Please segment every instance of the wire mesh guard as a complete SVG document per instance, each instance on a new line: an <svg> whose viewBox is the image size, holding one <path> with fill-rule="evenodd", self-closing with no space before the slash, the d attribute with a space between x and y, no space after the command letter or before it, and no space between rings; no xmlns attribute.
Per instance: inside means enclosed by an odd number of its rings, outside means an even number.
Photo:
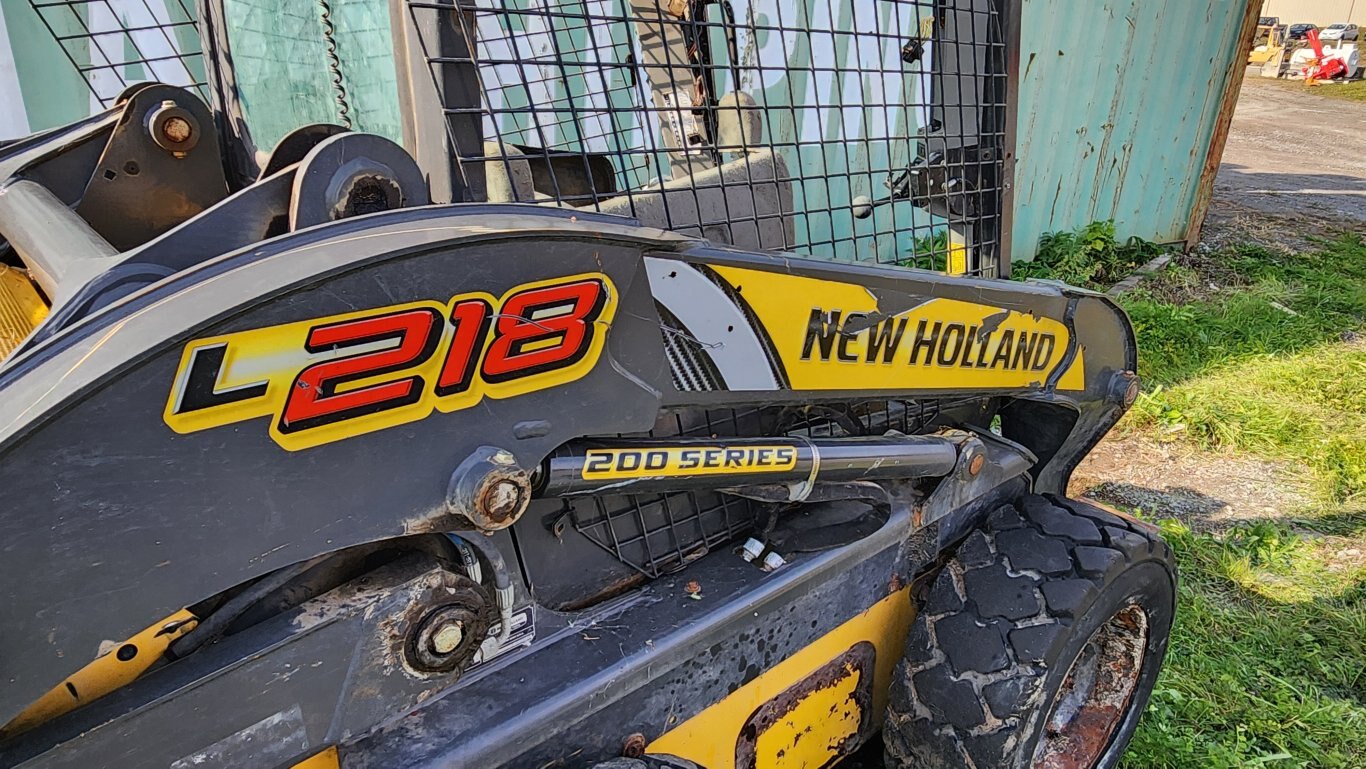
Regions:
<svg viewBox="0 0 1366 769"><path fill-rule="evenodd" d="M241 109L262 152L287 132L309 122L333 122L403 141L424 160L402 123L434 108L444 120L469 200L536 202L628 215L647 225L697 234L723 244L992 276L1000 258L1006 62L1001 0L206 0L28 0L90 89L93 109L106 108L129 84L150 79L205 90L206 69L196 28L196 9L203 6L221 28L218 91ZM437 98L418 99L399 81L410 65L412 78L429 78Z"/></svg>
<svg viewBox="0 0 1366 769"><path fill-rule="evenodd" d="M128 86L140 82L153 81L195 89L207 100L205 67L197 30L195 0L30 0L30 5L43 25L90 90L91 110L98 111L111 106Z"/></svg>
<svg viewBox="0 0 1366 769"><path fill-rule="evenodd" d="M442 13L460 35L420 41L434 81L443 84L479 81L477 99L465 88L438 87L454 145L466 159L465 175L478 200L554 203L631 216L648 225L698 234L723 244L794 251L819 257L891 263L962 273L994 274L998 249L1004 101L1004 46L999 13L989 0L476 0L460 4L407 0L409 14Z"/></svg>
<svg viewBox="0 0 1366 769"><path fill-rule="evenodd" d="M633 494L570 498L565 501L573 527L580 533L624 563L652 579L671 573L761 525L767 507L749 499L713 491L689 491L666 494ZM744 410L724 409L674 415L664 418L650 437L684 436L695 437L746 436L781 434L803 436L808 438L882 434L890 429L909 434L925 432L947 404L932 401L871 403L855 408L814 408L807 410L760 408Z"/></svg>

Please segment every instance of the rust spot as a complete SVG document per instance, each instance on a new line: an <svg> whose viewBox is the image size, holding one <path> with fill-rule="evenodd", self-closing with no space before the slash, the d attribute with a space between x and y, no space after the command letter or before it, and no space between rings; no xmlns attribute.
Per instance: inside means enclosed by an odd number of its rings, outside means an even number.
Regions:
<svg viewBox="0 0 1366 769"><path fill-rule="evenodd" d="M1146 613L1138 605L1130 605L1123 608L1095 632L1072 665L1045 724L1045 732L1036 749L1033 766L1037 769L1086 769L1094 765L1104 752L1129 707L1141 670L1148 634Z"/></svg>
<svg viewBox="0 0 1366 769"><path fill-rule="evenodd" d="M646 740L643 734L639 733L633 733L626 738L622 747L621 756L629 758L638 758L644 755L646 744Z"/></svg>
<svg viewBox="0 0 1366 769"><path fill-rule="evenodd" d="M979 474L983 467L985 462L985 458L983 454L977 454L971 458L968 468L968 471L971 476L975 476Z"/></svg>

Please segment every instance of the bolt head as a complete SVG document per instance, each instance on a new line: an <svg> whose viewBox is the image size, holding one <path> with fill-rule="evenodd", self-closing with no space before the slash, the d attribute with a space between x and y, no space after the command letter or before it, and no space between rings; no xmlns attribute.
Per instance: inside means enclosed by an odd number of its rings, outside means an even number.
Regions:
<svg viewBox="0 0 1366 769"><path fill-rule="evenodd" d="M984 466L985 462L985 455L978 453L969 460L968 471L971 476L975 476L979 474Z"/></svg>
<svg viewBox="0 0 1366 769"><path fill-rule="evenodd" d="M484 497L486 514L493 519L502 520L514 515L520 506L521 496L521 488L514 482L507 480L498 480L491 485Z"/></svg>
<svg viewBox="0 0 1366 769"><path fill-rule="evenodd" d="M182 117L174 116L165 121L162 127L162 135L169 141L176 144L181 144L187 141L191 137L193 130L189 122Z"/></svg>
<svg viewBox="0 0 1366 769"><path fill-rule="evenodd" d="M443 655L452 653L458 648L463 639L463 623L456 620L439 625L432 634L430 646L435 653Z"/></svg>

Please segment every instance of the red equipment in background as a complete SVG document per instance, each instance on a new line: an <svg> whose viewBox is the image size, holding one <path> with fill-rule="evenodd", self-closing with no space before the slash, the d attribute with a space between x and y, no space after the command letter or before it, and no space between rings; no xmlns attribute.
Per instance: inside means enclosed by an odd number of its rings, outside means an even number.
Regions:
<svg viewBox="0 0 1366 769"><path fill-rule="evenodd" d="M1304 76L1306 83L1310 84L1318 80L1329 80L1340 75L1347 74L1347 63L1338 56L1325 57L1318 30L1311 28L1306 34L1316 57L1308 63L1304 70Z"/></svg>

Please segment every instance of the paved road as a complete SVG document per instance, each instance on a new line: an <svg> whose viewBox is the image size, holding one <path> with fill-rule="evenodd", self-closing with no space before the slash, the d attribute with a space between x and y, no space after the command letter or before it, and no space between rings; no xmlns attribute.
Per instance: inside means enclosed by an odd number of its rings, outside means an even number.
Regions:
<svg viewBox="0 0 1366 769"><path fill-rule="evenodd" d="M1276 214L1301 214L1366 221L1366 103L1322 96L1314 92L1337 87L1327 84L1310 90L1297 83L1292 87L1260 80L1250 69L1236 110L1222 164L1215 186L1216 197L1259 211Z"/></svg>

